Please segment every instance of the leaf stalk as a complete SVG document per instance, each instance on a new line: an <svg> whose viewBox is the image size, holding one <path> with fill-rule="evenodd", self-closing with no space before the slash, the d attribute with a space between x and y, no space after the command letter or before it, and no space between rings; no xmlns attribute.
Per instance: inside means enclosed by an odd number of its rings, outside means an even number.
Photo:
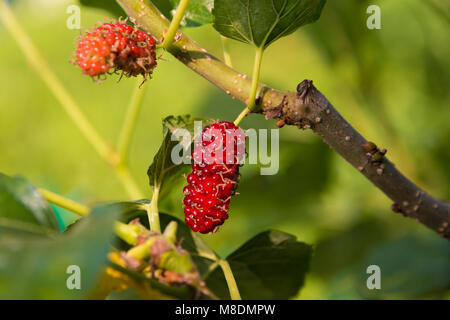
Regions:
<svg viewBox="0 0 450 320"><path fill-rule="evenodd" d="M174 40L175 36L186 10L189 3L189 0L181 0L176 10L176 12L164 37L164 39L161 45L162 48L166 49L171 45Z"/></svg>

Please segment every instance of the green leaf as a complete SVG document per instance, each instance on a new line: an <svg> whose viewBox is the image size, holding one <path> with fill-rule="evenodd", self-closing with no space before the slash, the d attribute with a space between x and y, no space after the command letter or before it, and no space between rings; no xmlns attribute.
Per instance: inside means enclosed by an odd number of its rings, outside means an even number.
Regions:
<svg viewBox="0 0 450 320"><path fill-rule="evenodd" d="M40 194L36 188L25 179L19 176L11 177L0 173L0 218L1 220L0 225L5 224L14 225L20 224L26 228L31 228L36 229L37 225L53 231L59 231L58 222L53 212L44 198Z"/></svg>
<svg viewBox="0 0 450 320"><path fill-rule="evenodd" d="M2 238L12 235L22 235L23 237L36 238L54 238L59 232L37 225L26 223L21 222L21 221L3 218L0 218L0 243Z"/></svg>
<svg viewBox="0 0 450 320"><path fill-rule="evenodd" d="M200 26L206 24L212 23L212 19L213 20L211 11L212 11L214 4L214 0L190 0L189 4L185 12L181 25L187 27L193 27ZM169 0L172 6L172 10L175 10L178 6L180 0Z"/></svg>
<svg viewBox="0 0 450 320"><path fill-rule="evenodd" d="M297 294L304 283L305 275L308 270L310 261L312 254L312 248L310 245L297 241L294 236L278 231L266 231L254 237L226 258L232 270L242 297L244 299L287 299ZM215 269L206 280L208 287L217 295L223 299L230 299L227 287L223 285L224 281L224 275L220 269Z"/></svg>
<svg viewBox="0 0 450 320"><path fill-rule="evenodd" d="M123 211L122 205L102 205L94 208L88 216L82 219L66 233L60 235L54 239L30 237L26 236L22 233L10 233L0 236L0 299L77 299L87 297L95 284L101 269L107 262L107 256L113 237L113 223ZM71 274L67 274L67 268L73 264L80 268L81 289L69 290L65 283Z"/></svg>
<svg viewBox="0 0 450 320"><path fill-rule="evenodd" d="M281 37L289 35L302 26L316 21L320 16L326 0L237 0L233 1L225 0L215 0L213 12L215 29L224 36L240 41L260 47L266 47Z"/></svg>
<svg viewBox="0 0 450 320"><path fill-rule="evenodd" d="M80 5L96 8L105 10L112 14L114 18L124 17L125 19L126 15L122 8L118 5L116 1L94 0L79 0Z"/></svg>
<svg viewBox="0 0 450 320"><path fill-rule="evenodd" d="M170 186L171 182L177 178L182 178L182 173L187 172L189 166L183 163L179 164L173 163L171 156L173 147L181 143L180 145L184 151L186 151L190 147L194 137L194 121L201 119L191 117L190 115L185 115L181 116L169 116L163 120L163 141L148 170L149 182L152 187L160 190L160 195L164 193L163 187ZM172 134L177 132L180 129L186 129L191 134L191 139L185 143L177 141L172 141ZM185 152L186 157L191 155Z"/></svg>

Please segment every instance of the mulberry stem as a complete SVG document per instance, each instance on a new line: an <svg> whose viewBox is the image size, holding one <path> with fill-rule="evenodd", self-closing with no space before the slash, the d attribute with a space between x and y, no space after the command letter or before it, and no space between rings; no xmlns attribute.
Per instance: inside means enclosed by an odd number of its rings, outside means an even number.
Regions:
<svg viewBox="0 0 450 320"><path fill-rule="evenodd" d="M158 186L153 188L153 193L151 203L147 205L147 212L150 226L150 230L155 231L161 233L161 230L159 217L158 204L159 190Z"/></svg>
<svg viewBox="0 0 450 320"><path fill-rule="evenodd" d="M189 0L181 0L176 10L176 12L172 20L168 30L161 45L161 47L166 49L171 45L173 41L180 24L186 10L189 3Z"/></svg>
<svg viewBox="0 0 450 320"><path fill-rule="evenodd" d="M221 38L222 46L223 51L224 59L225 64L231 68L232 68L232 63L230 54L227 48L227 38L221 35L220 38Z"/></svg>
<svg viewBox="0 0 450 320"><path fill-rule="evenodd" d="M39 193L49 202L57 206L68 210L82 217L88 215L90 211L90 208L84 205L42 188L38 188ZM139 234L139 230L134 226L117 221L115 221L114 226L114 230L118 237L131 245L135 245L137 242L137 238Z"/></svg>
<svg viewBox="0 0 450 320"><path fill-rule="evenodd" d="M222 259L218 260L218 263L222 269L229 289L231 299L234 300L241 300L241 298L237 284L230 266L227 260L223 260Z"/></svg>
<svg viewBox="0 0 450 320"><path fill-rule="evenodd" d="M39 188L38 190L44 198L45 199L59 207L66 209L77 214L81 216L84 216L88 214L90 210L90 208L81 204L59 195L45 189Z"/></svg>
<svg viewBox="0 0 450 320"><path fill-rule="evenodd" d="M258 89L260 72L263 54L264 50L264 47L256 48L255 55L254 63L252 80L251 89L247 106L241 113L234 122L237 127L241 121L253 110L256 104L256 97Z"/></svg>

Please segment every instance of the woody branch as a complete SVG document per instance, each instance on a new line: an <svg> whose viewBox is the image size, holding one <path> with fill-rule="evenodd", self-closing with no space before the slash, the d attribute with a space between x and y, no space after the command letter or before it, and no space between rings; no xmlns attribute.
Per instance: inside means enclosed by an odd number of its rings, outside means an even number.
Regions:
<svg viewBox="0 0 450 320"><path fill-rule="evenodd" d="M311 129L321 137L326 143L389 197L393 201L392 210L414 219L439 233L445 238L450 239L450 204L436 199L421 189L401 174L391 162L384 156L385 151L366 141L337 111L325 97L312 85L312 81L305 80L297 86L297 92L284 92L259 84L257 102L258 112L265 114L267 119L277 119L277 126L294 125L302 129ZM178 30L171 45L167 47L167 51L191 69L211 82L233 98L247 103L252 81L245 75L231 68L210 54L198 44L183 33ZM169 26L169 22L150 1L134 0L117 0L130 17L134 17L143 28L157 38L163 40Z"/></svg>

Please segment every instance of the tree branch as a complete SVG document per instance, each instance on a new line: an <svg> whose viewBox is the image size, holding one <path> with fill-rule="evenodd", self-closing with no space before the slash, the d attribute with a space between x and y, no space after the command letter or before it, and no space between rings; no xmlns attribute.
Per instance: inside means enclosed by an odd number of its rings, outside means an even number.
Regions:
<svg viewBox="0 0 450 320"><path fill-rule="evenodd" d="M264 113L267 119L276 118L278 126L289 125L294 125L302 129L311 129L316 133L321 136L323 140L391 199L393 200L392 210L414 219L434 230L446 238L450 240L450 204L436 199L431 196L403 176L385 156L385 150L377 148L374 144L368 142L342 117L325 97L312 85L312 81L304 80L297 88L297 92L282 92L260 84L259 89L258 107L260 112ZM246 103L251 89L251 79L229 67L213 56L184 34L178 30L174 43L166 49L173 55L191 69L202 76L234 98ZM161 39L169 26L169 22L150 1L139 0L118 0L129 16L134 17L141 26L154 36Z"/></svg>

